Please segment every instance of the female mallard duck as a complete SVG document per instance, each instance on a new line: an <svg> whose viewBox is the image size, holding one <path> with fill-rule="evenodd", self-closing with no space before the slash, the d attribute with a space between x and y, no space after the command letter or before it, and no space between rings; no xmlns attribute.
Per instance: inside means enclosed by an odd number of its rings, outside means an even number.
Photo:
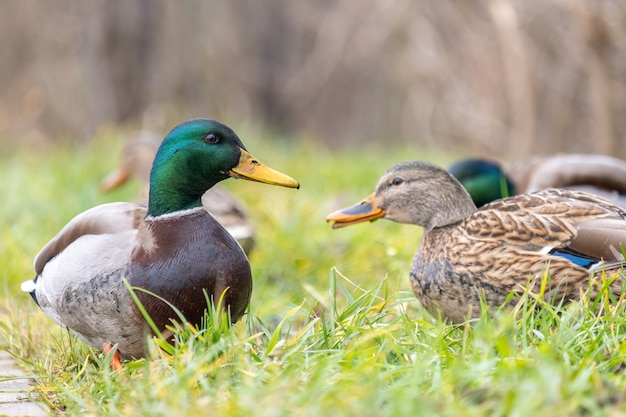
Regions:
<svg viewBox="0 0 626 417"><path fill-rule="evenodd" d="M78 215L38 253L34 263L36 278L23 284L22 288L31 294L43 311L57 323L68 328L87 344L107 350L117 343L117 351L123 358L142 357L146 354L146 324L124 283L153 293L177 307L190 322L199 324L207 307L204 291L214 300L223 298L223 304L229 311L233 322L241 317L250 299L252 284L250 265L240 246L202 206L201 198L205 191L228 177L239 178L299 189L297 181L264 165L248 153L241 141L230 128L216 121L205 119L194 119L177 126L166 136L156 155L151 172L148 207L131 203L113 203L100 205ZM176 316L168 304L142 291L136 291L137 296L159 329L163 330ZM113 366L119 367L119 359Z"/></svg>
<svg viewBox="0 0 626 417"><path fill-rule="evenodd" d="M465 187L478 207L500 198L533 192L548 188L565 188L585 191L606 198L626 209L626 161L605 155L560 154L548 157L535 157L519 161L505 170L497 163L482 159L468 159L459 161L451 165L448 169Z"/></svg>
<svg viewBox="0 0 626 417"><path fill-rule="evenodd" d="M160 138L151 132L141 131L130 139L122 149L120 166L103 180L101 186L104 191L109 191L119 186L133 177L142 183L142 189L136 201L140 203L146 203L148 199L150 172L154 158L160 144ZM231 235L237 240L247 254L250 255L255 243L255 231L252 223L246 211L238 201L222 187L216 185L205 192L202 198L202 204Z"/></svg>
<svg viewBox="0 0 626 417"><path fill-rule="evenodd" d="M619 245L626 241L626 211L604 199L583 192L553 189L499 200L478 209L462 185L444 169L426 162L416 161L396 165L384 174L372 195L357 205L334 212L328 216L334 228L380 218L422 226L424 230L420 245L414 256L410 273L413 290L426 309L433 314L439 313L456 323L481 315L481 297L492 312L504 303L509 293L522 291L528 286L538 294L542 274L549 268L551 278L546 295L548 299L568 301L579 297L581 289L589 289L590 275L599 278L604 270L609 278L620 269L623 260ZM622 287L621 277L610 284L610 291L618 295ZM595 297L600 289L594 283L589 294Z"/></svg>

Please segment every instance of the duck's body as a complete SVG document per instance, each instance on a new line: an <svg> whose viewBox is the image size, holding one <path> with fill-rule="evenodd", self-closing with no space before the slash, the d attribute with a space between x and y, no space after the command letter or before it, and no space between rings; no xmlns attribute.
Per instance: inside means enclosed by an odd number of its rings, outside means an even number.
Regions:
<svg viewBox="0 0 626 417"><path fill-rule="evenodd" d="M108 191L114 189L128 180L133 178L139 181L142 186L136 202L141 203L148 203L148 198L151 166L160 144L160 138L154 133L147 131L141 131L130 138L122 150L121 155L120 166L106 177L101 184L103 190ZM255 245L256 232L249 215L241 203L223 187L216 185L205 192L202 197L202 204L216 219L238 242L249 256Z"/></svg>
<svg viewBox="0 0 626 417"><path fill-rule="evenodd" d="M552 156L538 156L517 161L504 168L498 163L483 159L465 159L452 164L448 169L465 187L478 207L500 198L539 191L548 188L565 188L583 191L603 197L626 209L626 161L606 155L559 154Z"/></svg>
<svg viewBox="0 0 626 417"><path fill-rule="evenodd" d="M60 235L77 234L77 238L62 248L62 242L53 241L40 252L35 262L39 285L36 291L36 298L43 311L57 323L68 328L86 343L98 347L115 341L123 358L142 357L146 352L145 342L146 336L145 322L121 279L125 278L132 287L142 288L162 297L180 309L184 316L196 323L207 307L203 289L211 300L219 300L224 293L223 302L229 309L233 322L240 318L249 302L252 289L252 278L249 264L240 247L218 222L203 208L191 209L159 219L140 217L145 214L145 208L129 203L112 203L93 208L76 217ZM136 295L148 307L150 316L159 329L163 329L175 316L169 306L138 290ZM98 222L98 230L88 230L91 221ZM113 221L110 226L102 222L108 218ZM46 259L50 254L56 254L52 259Z"/></svg>
<svg viewBox="0 0 626 417"><path fill-rule="evenodd" d="M59 324L67 327L80 338L94 347L101 348L117 344L119 353L123 358L142 357L147 353L146 337L148 333L146 322L126 287L124 281L136 289L136 294L149 315L161 332L177 316L165 300L180 310L189 322L199 325L207 308L207 299L217 302L221 297L234 322L240 318L248 304L252 289L252 277L247 257L238 243L202 206L200 200L204 191L215 183L230 176L292 187L299 186L293 179L268 168L250 156L232 130L212 120L196 119L178 126L167 136L156 157L152 171L149 206L127 203L111 203L95 207L78 215L52 240L40 251L35 260L36 280L25 282L22 289L31 293L46 314ZM157 295L161 300L146 292Z"/></svg>
<svg viewBox="0 0 626 417"><path fill-rule="evenodd" d="M550 280L544 299L557 301L578 299L589 287L590 277L600 280L602 273L609 279L621 270L622 258L620 246L626 239L626 211L601 198L582 192L552 189L500 200L478 209L462 186L445 170L430 164L418 161L398 165L389 170L381 179L374 194L359 205L333 213L328 218L336 227L383 217L400 222L424 226L424 233L411 265L411 283L417 297L429 312L442 315L455 323L481 315L481 297L492 312L502 306L510 292L522 292L529 287L535 293L539 293L540 284L546 270L550 270ZM620 275L610 286L611 293L620 294L623 282ZM589 292L592 297L596 296L600 288L597 281Z"/></svg>

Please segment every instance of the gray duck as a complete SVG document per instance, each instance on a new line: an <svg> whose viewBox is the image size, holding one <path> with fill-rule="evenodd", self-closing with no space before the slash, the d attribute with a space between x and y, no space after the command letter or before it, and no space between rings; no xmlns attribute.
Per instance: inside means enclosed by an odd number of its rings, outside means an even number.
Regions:
<svg viewBox="0 0 626 417"><path fill-rule="evenodd" d="M249 153L239 138L229 127L211 119L193 119L177 126L168 133L158 150L151 169L148 205L121 202L99 205L76 216L37 254L34 263L36 278L23 283L22 287L52 320L68 329L89 345L107 351L117 345L112 365L118 370L121 366L119 358L140 358L147 354L148 327L141 312L124 283L124 279L134 288L141 303L162 334L167 334L166 327L178 317L165 300L177 308L190 323L200 325L207 307L205 293L211 301L221 299L233 322L243 315L251 297L252 277L248 258L233 237L203 208L201 198L205 192L219 182L231 177L294 188L300 188L298 182L286 175L267 167Z"/></svg>

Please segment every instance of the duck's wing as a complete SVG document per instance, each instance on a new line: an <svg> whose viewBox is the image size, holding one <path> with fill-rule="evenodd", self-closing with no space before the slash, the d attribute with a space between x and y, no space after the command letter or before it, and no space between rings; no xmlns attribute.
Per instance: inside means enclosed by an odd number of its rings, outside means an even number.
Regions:
<svg viewBox="0 0 626 417"><path fill-rule="evenodd" d="M122 278L126 275L131 254L137 243L138 226L143 223L147 211L145 207L129 203L111 203L95 207L80 214L73 219L40 251L35 260L36 279L22 283L22 290L29 292L35 301L48 316L58 324L68 328L85 342L99 349L113 342L118 343L125 354L138 356L143 350L143 336L134 305L124 286Z"/></svg>
<svg viewBox="0 0 626 417"><path fill-rule="evenodd" d="M465 230L476 238L483 239L501 239L511 246L541 254L565 257L579 266L590 267L601 261L610 262L623 260L621 248L626 244L626 213L623 209L600 197L577 191L554 189L549 189L537 193L527 194L494 202L477 211L466 220Z"/></svg>
<svg viewBox="0 0 626 417"><path fill-rule="evenodd" d="M137 229L140 223L146 215L147 210L146 206L130 203L110 203L97 206L82 213L73 218L52 240L47 243L37 255L34 261L34 268L37 275L41 274L45 266L49 261L62 252L71 244L81 237L89 235L117 234Z"/></svg>
<svg viewBox="0 0 626 417"><path fill-rule="evenodd" d="M539 156L527 157L529 158L520 159L506 165L505 172L506 176L515 184L516 194L521 194L528 193L530 182L535 172L549 157ZM548 185L542 188L554 188L555 186ZM550 179L552 179L553 173L549 173ZM534 191L538 191L540 189L534 189Z"/></svg>
<svg viewBox="0 0 626 417"><path fill-rule="evenodd" d="M535 158L521 164L516 168L511 166L509 174L513 176L524 185L519 191L523 193L533 192L548 188L568 188L574 186L590 186L601 190L614 191L621 193L626 193L626 161L606 155L560 154L551 157ZM525 180L519 179L522 171L522 166L526 166Z"/></svg>

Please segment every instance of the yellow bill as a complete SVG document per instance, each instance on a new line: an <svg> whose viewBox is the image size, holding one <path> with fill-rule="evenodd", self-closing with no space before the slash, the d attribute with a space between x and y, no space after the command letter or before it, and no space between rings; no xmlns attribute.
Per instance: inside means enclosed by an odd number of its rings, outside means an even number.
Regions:
<svg viewBox="0 0 626 417"><path fill-rule="evenodd" d="M245 150L241 149L241 154L239 164L230 170L231 177L238 179L244 179L269 184L299 189L299 182L287 175L268 167L262 163Z"/></svg>

